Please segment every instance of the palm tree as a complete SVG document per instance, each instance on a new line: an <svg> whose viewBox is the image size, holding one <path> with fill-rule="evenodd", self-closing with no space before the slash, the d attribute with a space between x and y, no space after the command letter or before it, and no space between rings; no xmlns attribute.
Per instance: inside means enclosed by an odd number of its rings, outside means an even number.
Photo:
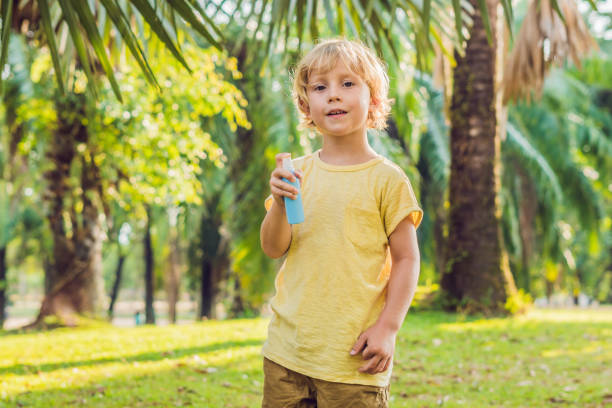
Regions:
<svg viewBox="0 0 612 408"><path fill-rule="evenodd" d="M500 17L497 11L498 1L487 1L488 12L481 14L476 0L470 2L474 8L473 16L464 56L454 53L457 64L453 72L453 87L450 111L451 132L450 141L451 159L449 200L451 205L449 214L448 263L442 275L441 286L445 293L448 308L455 309L460 307L469 312L503 312L506 299L516 291L507 260L504 256L501 236L498 195L500 186L500 141L498 128L500 109L496 95L497 57L501 51L497 40L504 37L497 33L497 23L492 30L493 42L488 40L483 16L494 22Z"/></svg>
<svg viewBox="0 0 612 408"><path fill-rule="evenodd" d="M464 56L456 55L457 64L453 73L453 87L450 118L451 122L451 138L450 217L448 247L448 264L441 281L442 288L445 293L448 308L487 313L504 313L507 299L515 295L516 289L504 248L500 227L501 209L499 202L501 165L500 160L500 138L505 128L505 112L502 106L502 94L499 90L500 79L503 75L502 62L505 35L496 31L500 3L496 0L487 0L488 13L483 13L478 7L478 2L473 0L472 24ZM523 27L509 64L512 73L521 72L517 66L533 63L533 60L519 60L519 50L526 48L542 54L542 46L536 42L526 46L524 41L539 41L525 35L532 19L527 19ZM542 14L549 17L555 15L553 8L563 5L565 21L581 21L581 16L564 1L554 2L536 2L541 6ZM588 38L588 32L582 31L578 34L569 28L580 27L580 24L566 25L558 17L546 25L554 32L562 31L567 38ZM575 46L584 42L569 40L569 50L574 56L585 50ZM491 34L492 42L487 37L486 20L494 22ZM536 13L537 9L532 7L530 14ZM545 75L543 70L539 75L540 80ZM520 84L513 89L523 89Z"/></svg>

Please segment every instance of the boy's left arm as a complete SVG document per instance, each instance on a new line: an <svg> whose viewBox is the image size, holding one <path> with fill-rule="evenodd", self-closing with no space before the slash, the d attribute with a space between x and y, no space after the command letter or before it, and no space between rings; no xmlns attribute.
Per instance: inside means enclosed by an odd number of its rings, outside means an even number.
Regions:
<svg viewBox="0 0 612 408"><path fill-rule="evenodd" d="M420 255L417 241L416 228L409 217L405 217L397 226L389 238L389 242L392 261L392 266L387 291L386 303L376 323L363 332L358 339L350 353L352 355L362 352L363 359L368 361L358 370L363 373L376 374L387 370L392 360L394 352L396 335L400 328L414 296L418 280L420 265Z"/></svg>

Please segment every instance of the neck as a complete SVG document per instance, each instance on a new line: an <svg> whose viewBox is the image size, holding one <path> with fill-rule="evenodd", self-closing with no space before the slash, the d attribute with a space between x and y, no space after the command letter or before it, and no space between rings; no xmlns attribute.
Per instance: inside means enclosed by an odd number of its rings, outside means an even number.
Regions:
<svg viewBox="0 0 612 408"><path fill-rule="evenodd" d="M323 136L323 142L320 154L320 159L328 164L341 165L349 165L363 163L379 156L369 145L365 133L361 138L350 137L329 137Z"/></svg>

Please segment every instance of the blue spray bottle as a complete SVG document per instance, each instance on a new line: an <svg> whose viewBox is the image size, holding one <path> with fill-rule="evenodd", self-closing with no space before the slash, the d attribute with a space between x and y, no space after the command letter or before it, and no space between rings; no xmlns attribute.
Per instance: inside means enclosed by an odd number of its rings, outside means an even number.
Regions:
<svg viewBox="0 0 612 408"><path fill-rule="evenodd" d="M301 189L299 180L296 176L295 182L292 182L285 178L281 179L284 181L292 185L297 188L298 192L297 196L295 200L288 197L284 197L285 206L287 219L289 224L298 224L304 222L304 215L301 194ZM284 157L282 161L283 168L290 171L291 173L295 175L295 170L290 156L288 157Z"/></svg>

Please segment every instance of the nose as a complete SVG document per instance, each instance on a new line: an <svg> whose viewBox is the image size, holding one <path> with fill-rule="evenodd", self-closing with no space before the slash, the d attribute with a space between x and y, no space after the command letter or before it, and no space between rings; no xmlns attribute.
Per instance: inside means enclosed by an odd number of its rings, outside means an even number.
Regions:
<svg viewBox="0 0 612 408"><path fill-rule="evenodd" d="M330 86L329 88L329 92L328 103L339 101L340 101L340 96L338 90L339 89L335 86Z"/></svg>

